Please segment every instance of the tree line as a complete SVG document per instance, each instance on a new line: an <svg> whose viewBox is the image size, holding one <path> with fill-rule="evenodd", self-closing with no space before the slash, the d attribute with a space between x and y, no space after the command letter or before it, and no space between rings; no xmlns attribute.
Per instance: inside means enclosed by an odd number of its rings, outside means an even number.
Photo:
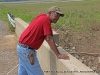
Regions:
<svg viewBox="0 0 100 75"><path fill-rule="evenodd" d="M20 1L33 1L31 0L0 0L0 2L9 2Z"/></svg>

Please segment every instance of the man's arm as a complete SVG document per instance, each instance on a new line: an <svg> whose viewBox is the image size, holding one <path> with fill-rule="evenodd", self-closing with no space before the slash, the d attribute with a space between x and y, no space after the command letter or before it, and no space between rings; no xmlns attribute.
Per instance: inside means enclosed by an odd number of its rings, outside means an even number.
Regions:
<svg viewBox="0 0 100 75"><path fill-rule="evenodd" d="M52 35L46 35L46 38L45 38L47 42L56 55L59 59L67 59L65 60L70 59L68 58L70 57L65 54L60 54L57 48L57 46L56 46Z"/></svg>

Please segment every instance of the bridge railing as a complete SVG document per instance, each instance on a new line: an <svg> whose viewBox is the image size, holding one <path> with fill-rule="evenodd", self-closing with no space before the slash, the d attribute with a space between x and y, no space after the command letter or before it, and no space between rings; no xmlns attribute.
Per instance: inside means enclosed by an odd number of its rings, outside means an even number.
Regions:
<svg viewBox="0 0 100 75"><path fill-rule="evenodd" d="M8 13L7 16L8 16L8 20L9 20L13 27L15 27L15 23L14 16L12 14Z"/></svg>

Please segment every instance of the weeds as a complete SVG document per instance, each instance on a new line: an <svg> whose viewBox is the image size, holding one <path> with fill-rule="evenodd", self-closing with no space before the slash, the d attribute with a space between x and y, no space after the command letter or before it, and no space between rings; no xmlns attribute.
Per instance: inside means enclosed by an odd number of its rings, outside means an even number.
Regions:
<svg viewBox="0 0 100 75"><path fill-rule="evenodd" d="M7 15L8 11L9 12L13 14L15 18L18 17L19 17L25 21L29 23L29 22L33 21L32 20L37 14L46 12L50 6L54 6L53 5L61 7L61 8L65 15L62 19L61 17L60 20L55 24L53 24L54 29L55 28L58 28L64 25L65 24L66 24L64 28L63 26L64 30L66 29L70 29L74 30L73 29L79 32L85 29L89 30L93 30L91 28L92 25L92 28L99 29L94 27L96 27L95 24L98 24L97 28L100 24L100 8L99 10L100 5L100 1L98 0L87 0L89 1L77 2L64 2L52 3L36 4L12 4L8 3L0 4L0 19L2 19L4 21L8 22ZM9 26L11 27L10 24Z"/></svg>

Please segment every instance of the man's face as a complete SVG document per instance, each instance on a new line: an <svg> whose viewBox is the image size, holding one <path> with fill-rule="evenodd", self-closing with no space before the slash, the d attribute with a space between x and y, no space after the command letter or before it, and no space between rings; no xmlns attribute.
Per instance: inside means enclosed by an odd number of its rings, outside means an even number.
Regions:
<svg viewBox="0 0 100 75"><path fill-rule="evenodd" d="M55 12L51 12L51 17L50 18L52 23L55 23L59 20L60 14L59 14Z"/></svg>

